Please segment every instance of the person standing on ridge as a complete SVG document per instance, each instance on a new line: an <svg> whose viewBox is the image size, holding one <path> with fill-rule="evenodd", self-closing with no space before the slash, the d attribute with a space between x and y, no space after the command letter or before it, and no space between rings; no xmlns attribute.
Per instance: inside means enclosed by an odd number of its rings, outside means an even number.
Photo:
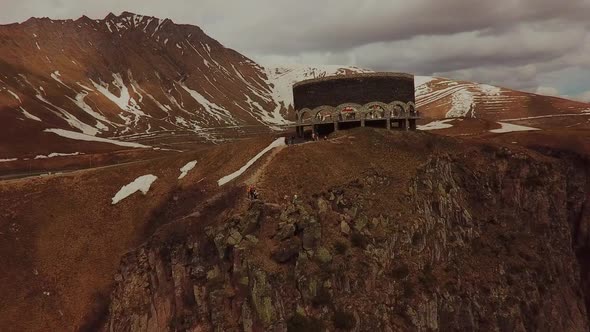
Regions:
<svg viewBox="0 0 590 332"><path fill-rule="evenodd" d="M252 200L257 200L258 198L258 193L255 187L253 187L252 190Z"/></svg>
<svg viewBox="0 0 590 332"><path fill-rule="evenodd" d="M250 200L254 200L258 199L258 193L256 190L255 186L251 185L249 185L247 190L248 196L248 197Z"/></svg>

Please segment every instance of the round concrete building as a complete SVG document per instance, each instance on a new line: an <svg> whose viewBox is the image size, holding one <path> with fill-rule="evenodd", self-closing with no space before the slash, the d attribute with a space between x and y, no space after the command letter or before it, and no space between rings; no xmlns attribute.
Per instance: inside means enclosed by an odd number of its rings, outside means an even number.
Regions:
<svg viewBox="0 0 590 332"><path fill-rule="evenodd" d="M358 74L325 77L307 80L296 83L293 87L294 104L297 120L296 128L298 136L303 137L306 129L311 128L313 132L323 135L334 131L363 126L380 127L390 129L394 128L415 130L418 114L415 109L414 76L410 74L398 73L364 73Z"/></svg>

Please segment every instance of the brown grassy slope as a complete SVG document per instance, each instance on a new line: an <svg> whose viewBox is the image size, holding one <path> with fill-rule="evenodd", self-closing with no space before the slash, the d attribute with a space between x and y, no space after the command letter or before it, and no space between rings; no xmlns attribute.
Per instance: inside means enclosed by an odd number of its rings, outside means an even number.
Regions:
<svg viewBox="0 0 590 332"><path fill-rule="evenodd" d="M217 179L236 170L270 142L270 138L221 145L201 152L188 152L160 160L104 169L77 172L65 175L0 182L0 256L4 260L0 276L0 330L26 331L69 330L78 328L101 313L103 300L107 295L121 255L141 243L153 228L166 222L175 215L162 216L156 212L166 206L173 206L179 211L188 213L203 200L217 191ZM122 186L145 174L153 174L159 177L145 197L138 192L113 207L110 200ZM194 170L183 180L177 180L182 166L191 159L199 161ZM175 196L182 191L182 199L175 205Z"/></svg>
<svg viewBox="0 0 590 332"><path fill-rule="evenodd" d="M103 20L91 20L85 17L75 20L31 19L20 24L0 25L0 155L19 156L32 150L40 150L45 153L41 133L44 128L60 128L79 131L65 120L74 117L88 126L102 128L99 136L107 137L161 130L193 130L196 124L200 127L212 127L240 124L260 125L259 116L252 113L250 101L265 109L275 109L274 101L267 99L270 90L265 81L266 77L261 67L239 53L225 47L195 26L175 24L171 20L160 21L151 17L141 17L140 22L131 23L135 16L129 12L117 17L111 15ZM130 96L145 115L137 118L104 96L92 83L101 84L117 97L123 93L114 85L114 75L120 76ZM187 92L184 86L201 94L204 98L229 112L220 119ZM84 102L98 115L98 120L74 102L85 93ZM29 113L41 119L37 121L24 116L21 107ZM119 31L116 26L126 26Z"/></svg>
<svg viewBox="0 0 590 332"><path fill-rule="evenodd" d="M367 128L359 128L354 130L338 132L331 140L314 142L293 146L281 151L270 164L260 185L261 189L268 193L264 196L266 201L282 201L286 195L291 199L296 194L300 197L308 197L320 193L327 188L341 185L357 179L360 175L377 171L385 172L395 180L395 187L401 190L407 189L407 182L418 164L425 161L432 149L436 151L444 151L448 149L451 143L461 146L462 142L451 139L447 139L421 132L415 132L408 135L407 132L378 130Z"/></svg>
<svg viewBox="0 0 590 332"><path fill-rule="evenodd" d="M228 247L222 243L239 228L241 210L233 218L222 215L202 219L214 225L210 232L178 223L143 248L156 257L152 266L175 266L174 286L168 280L160 282L159 274L134 260L146 252L131 254L119 270L126 279L118 285L114 306L119 326L139 321L159 308L167 313L158 317L158 327L168 323L180 329L193 327L204 321L226 330L239 329L240 303L262 297L281 311L275 315L258 307L258 314L267 317L266 329L298 311L330 324L330 309L341 308L357 314L364 329L385 330L383 320L389 320L400 330L418 330L412 317L433 317L429 308L409 317L409 308L422 308L427 298L438 298L439 329L445 330L477 323L481 330L492 330L505 324L497 318L503 314L495 308L505 308L526 320L525 330L547 325L551 329L568 320L563 314L568 313L579 323L581 308L577 312L569 306L580 304L569 241L569 230L565 221L565 205L561 170L554 160L523 149L508 150L484 144L417 132L393 132L360 128L336 134L332 140L308 143L282 149L268 164L258 183L262 196L263 211L252 252L242 251L250 240ZM289 241L309 241L308 246L281 263L271 257L283 244L277 233L293 222L297 226ZM311 222L282 202L285 194L290 199L294 193L300 196L300 204L321 226L321 232L305 223ZM331 263L318 264L305 251L313 247L310 233L318 235L317 244L332 253ZM202 278L184 278L194 270L211 271L210 262L225 259L217 268L224 277L206 281ZM234 280L262 268L265 291L260 291L256 282L236 286ZM314 285L330 284L330 295L324 308L313 305L316 294ZM193 293L195 288L218 294L220 301L201 300ZM198 243L210 243L209 251L201 249L187 256L183 248ZM356 237L343 235L340 229L341 222L360 229ZM462 313L463 302L474 303L476 314L466 318ZM174 308L166 309L166 300L185 296ZM558 224L560 228L545 233L543 226L546 222ZM343 243L348 248L338 254L332 249ZM141 308L126 305L138 297ZM227 209L234 209L236 201L228 201ZM146 297L144 292L158 294L156 298ZM520 308L530 303L532 312ZM543 289L541 295L535 291L537 286ZM200 312L216 312L210 317ZM135 273L143 277L130 279ZM489 294L508 294L496 297Z"/></svg>

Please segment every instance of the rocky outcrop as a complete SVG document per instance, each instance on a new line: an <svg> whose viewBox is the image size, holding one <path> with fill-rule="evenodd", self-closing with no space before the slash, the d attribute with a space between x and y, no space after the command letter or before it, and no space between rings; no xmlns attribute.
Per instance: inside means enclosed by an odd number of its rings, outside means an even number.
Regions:
<svg viewBox="0 0 590 332"><path fill-rule="evenodd" d="M572 235L572 245L580 266L582 286L583 293L586 295L586 308L588 313L590 306L590 209L587 208L590 203L590 162L586 155L560 149L535 146L535 149L544 154L548 155L561 161L565 170L565 176L567 183L567 213Z"/></svg>
<svg viewBox="0 0 590 332"><path fill-rule="evenodd" d="M566 175L560 165L548 159L503 149L488 149L483 156L472 153L432 155L418 170L404 194L392 189L395 182L379 171L367 172L350 184L328 189L322 195L280 205L254 202L243 212L227 220L216 221L201 230L174 236L158 236L123 259L112 299L106 331L160 331L164 330L215 331L319 331L324 330L435 331L464 330L521 331L535 330L588 331L586 309L580 285L580 272L572 246L572 235L568 219L568 206L572 206ZM384 209L373 209L375 200L383 200ZM390 196L374 196L374 192L391 192Z"/></svg>
<svg viewBox="0 0 590 332"><path fill-rule="evenodd" d="M420 211L419 229L410 235L419 245L425 239L428 244L413 254L424 257L428 269L442 268L449 279L444 288L439 286L421 302L421 307L438 318L437 327L446 330L458 327L462 330L555 330L566 331L587 330L586 311L583 305L583 296L579 287L580 280L579 271L571 247L572 242L568 220L567 180L557 164L537 162L524 153L514 153L506 149L493 152L494 162L487 165L463 162L471 156L432 159L411 188L411 196ZM433 327L434 320L417 320L417 326ZM454 317L450 321L441 317ZM429 174L436 174L436 181Z"/></svg>

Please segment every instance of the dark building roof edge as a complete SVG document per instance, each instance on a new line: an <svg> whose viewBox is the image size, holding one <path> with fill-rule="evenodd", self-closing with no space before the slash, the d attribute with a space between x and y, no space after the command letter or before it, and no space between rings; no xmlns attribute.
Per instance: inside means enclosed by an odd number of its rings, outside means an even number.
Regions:
<svg viewBox="0 0 590 332"><path fill-rule="evenodd" d="M414 79L414 75L406 73L384 72L376 72L374 73L361 73L342 75L335 75L318 78L310 79L305 80L297 82L293 85L293 88L303 85L327 81L356 78L386 77L397 78Z"/></svg>

